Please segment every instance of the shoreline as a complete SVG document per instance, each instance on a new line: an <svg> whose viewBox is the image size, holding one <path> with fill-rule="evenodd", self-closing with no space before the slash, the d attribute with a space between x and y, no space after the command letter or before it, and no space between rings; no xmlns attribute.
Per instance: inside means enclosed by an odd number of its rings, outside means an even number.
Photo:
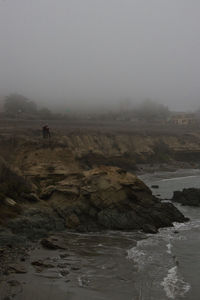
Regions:
<svg viewBox="0 0 200 300"><path fill-rule="evenodd" d="M55 295L59 296L59 300L65 300L67 295L69 300L80 299L88 300L113 299L119 299L113 294L110 298L104 294L102 290L95 290L88 285L85 277L81 275L84 271L81 266L74 263L74 259L77 260L76 256L72 255L71 265L61 265L69 261L69 256L63 257L64 261L59 261L58 257L65 255L68 249L46 250L38 242L29 246L33 248L26 249L25 253L27 256L24 262L19 259L24 258L23 255L18 257L19 261L19 271L20 269L20 264L24 266L28 273L23 273L23 268L21 268L22 272L21 274L10 273L12 275L4 275L4 280L1 279L1 286L5 293L1 296L11 297L10 292L15 293L16 291L16 296L12 299L20 300L35 299L35 296L40 297L45 300L55 300ZM80 255L84 257L85 253L81 247L75 243L75 247L76 251L80 251ZM57 276L63 268L58 268L57 265L65 266L64 269L63 275ZM101 235L106 235L106 231L101 233L94 233L90 236ZM88 234L81 234L71 233L71 235L80 235L81 238ZM56 264L56 267L51 268L45 267L52 264ZM53 233L57 236L64 234L65 236L65 232L61 233ZM141 234L137 231L132 231L132 234ZM145 239L146 234L144 234L139 240ZM36 261L36 267L30 263ZM51 296L49 293L49 288L51 288ZM119 232L115 232L116 235L119 235ZM35 291L37 286L38 294ZM126 232L121 232L122 234L126 234ZM134 243L131 244L134 248ZM40 260L43 263L40 265ZM22 289L24 294L21 294ZM34 256L33 253L37 253ZM74 264L74 270L72 269ZM85 264L87 264L86 260Z"/></svg>

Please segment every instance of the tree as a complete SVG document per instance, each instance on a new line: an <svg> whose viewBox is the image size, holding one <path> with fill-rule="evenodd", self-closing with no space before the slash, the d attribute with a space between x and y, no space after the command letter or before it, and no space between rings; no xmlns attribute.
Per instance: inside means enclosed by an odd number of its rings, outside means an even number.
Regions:
<svg viewBox="0 0 200 300"><path fill-rule="evenodd" d="M29 114L33 114L37 113L37 104L36 106L35 102L31 101L27 98L22 95L18 94L12 94L8 96L5 98L4 109L7 114L11 114L16 115L23 113Z"/></svg>
<svg viewBox="0 0 200 300"><path fill-rule="evenodd" d="M151 100L145 100L136 108L135 112L137 116L138 117L147 121L160 120L166 120L169 116L170 112L167 106L155 102Z"/></svg>
<svg viewBox="0 0 200 300"><path fill-rule="evenodd" d="M43 119L51 119L52 118L52 114L51 111L47 108L45 107L43 108L38 111L38 115Z"/></svg>

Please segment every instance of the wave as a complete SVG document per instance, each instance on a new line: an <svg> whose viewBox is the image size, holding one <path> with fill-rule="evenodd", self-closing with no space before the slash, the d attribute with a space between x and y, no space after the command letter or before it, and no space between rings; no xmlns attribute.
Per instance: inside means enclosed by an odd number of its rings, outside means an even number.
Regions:
<svg viewBox="0 0 200 300"><path fill-rule="evenodd" d="M181 177L167 178L159 180L162 182L171 181L177 180L181 180L189 178L195 178L200 176L195 175L191 175L189 176L183 176Z"/></svg>
<svg viewBox="0 0 200 300"><path fill-rule="evenodd" d="M177 266L175 266L168 270L168 273L161 283L161 286L163 286L165 292L168 298L172 299L176 299L177 296L179 296L183 297L190 289L190 285L181 278L178 275L178 270Z"/></svg>

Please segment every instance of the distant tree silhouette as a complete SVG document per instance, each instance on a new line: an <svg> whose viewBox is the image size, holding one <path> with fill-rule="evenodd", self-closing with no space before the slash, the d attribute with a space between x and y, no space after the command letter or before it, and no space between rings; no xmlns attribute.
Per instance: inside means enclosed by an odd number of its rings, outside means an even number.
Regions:
<svg viewBox="0 0 200 300"><path fill-rule="evenodd" d="M135 110L135 114L136 114L138 118L148 121L159 120L165 120L169 117L170 113L168 107L162 104L157 103L151 100L144 100Z"/></svg>
<svg viewBox="0 0 200 300"><path fill-rule="evenodd" d="M27 98L22 95L18 94L12 94L8 96L5 98L4 109L7 114L11 114L15 115L23 113L29 114L33 114L37 113L37 106L35 102L31 101Z"/></svg>

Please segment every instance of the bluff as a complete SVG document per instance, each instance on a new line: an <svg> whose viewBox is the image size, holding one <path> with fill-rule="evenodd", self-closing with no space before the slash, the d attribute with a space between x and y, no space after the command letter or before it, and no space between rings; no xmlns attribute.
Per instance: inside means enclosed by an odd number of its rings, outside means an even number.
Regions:
<svg viewBox="0 0 200 300"><path fill-rule="evenodd" d="M167 132L116 132L112 133L108 132L95 131L75 131L64 133L56 131L52 133L51 141L42 141L40 130L31 130L33 131L17 134L0 134L0 155L9 161L15 167L28 176L35 172L33 169L42 169L42 173L45 167L53 168L59 164L63 169L71 171L75 169L88 169L102 165L107 165L120 167L132 171L137 170L137 164L150 164L161 163L167 166L177 163L180 168L185 162L190 163L199 164L200 158L200 132L183 132L179 133Z"/></svg>

